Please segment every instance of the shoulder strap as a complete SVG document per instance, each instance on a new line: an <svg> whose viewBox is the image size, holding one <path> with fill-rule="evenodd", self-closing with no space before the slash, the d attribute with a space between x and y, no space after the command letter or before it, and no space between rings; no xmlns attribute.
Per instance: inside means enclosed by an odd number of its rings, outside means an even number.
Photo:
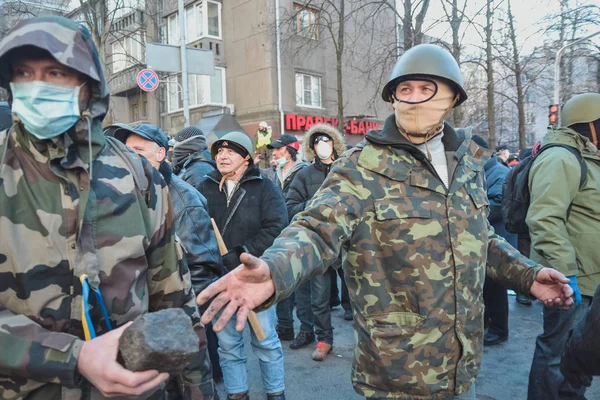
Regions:
<svg viewBox="0 0 600 400"><path fill-rule="evenodd" d="M581 153L578 148L564 144L552 143L541 147L539 151L536 155L536 157L543 152L543 151L553 147L560 147L565 149L572 153L577 159L580 165L581 173L580 180L580 184L579 186L581 190L587 181L588 166Z"/></svg>

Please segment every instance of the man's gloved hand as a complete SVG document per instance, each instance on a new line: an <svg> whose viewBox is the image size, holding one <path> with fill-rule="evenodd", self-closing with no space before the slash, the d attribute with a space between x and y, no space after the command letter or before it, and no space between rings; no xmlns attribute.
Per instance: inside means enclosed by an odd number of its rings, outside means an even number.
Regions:
<svg viewBox="0 0 600 400"><path fill-rule="evenodd" d="M237 245L230 250L224 255L222 256L223 264L227 272L230 272L241 264L240 257L242 253L247 252L245 246Z"/></svg>
<svg viewBox="0 0 600 400"><path fill-rule="evenodd" d="M574 275L570 276L566 277L571 280L570 281L569 286L572 288L573 292L573 296L575 304L576 305L580 304L582 300L582 296L577 283L577 277Z"/></svg>

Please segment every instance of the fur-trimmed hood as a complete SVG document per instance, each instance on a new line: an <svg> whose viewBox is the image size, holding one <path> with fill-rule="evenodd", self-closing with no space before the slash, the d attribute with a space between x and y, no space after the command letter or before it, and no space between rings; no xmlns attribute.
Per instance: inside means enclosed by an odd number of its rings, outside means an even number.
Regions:
<svg viewBox="0 0 600 400"><path fill-rule="evenodd" d="M346 150L345 142L342 134L334 127L328 124L315 124L307 132L303 147L304 157L306 161L313 162L316 157L316 152L310 147L313 137L317 134L323 133L332 138L334 142L334 152L336 153L336 157L340 157Z"/></svg>

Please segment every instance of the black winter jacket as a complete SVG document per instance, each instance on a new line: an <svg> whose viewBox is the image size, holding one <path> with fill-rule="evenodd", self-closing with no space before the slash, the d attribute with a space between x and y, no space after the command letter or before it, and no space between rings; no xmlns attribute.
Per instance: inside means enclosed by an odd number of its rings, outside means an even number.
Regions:
<svg viewBox="0 0 600 400"><path fill-rule="evenodd" d="M324 181L332 165L323 165L320 161L316 161L311 164L301 169L295 176L290 185L289 190L286 195L286 207L290 221L297 214L303 211L306 207L307 202L313 197Z"/></svg>
<svg viewBox="0 0 600 400"><path fill-rule="evenodd" d="M560 366L560 370L568 381L575 387L585 386L589 387L592 381L592 377L600 375L600 341L598 338L598 332L600 332L600 285L596 290L590 306L585 317L580 319L575 325L565 346Z"/></svg>
<svg viewBox="0 0 600 400"><path fill-rule="evenodd" d="M159 171L164 178L168 185L170 199L173 207L175 232L184 248L186 260L191 273L192 285L197 294L225 273L215 236L207 209L207 201L197 190L172 173L172 168L164 161L160 166Z"/></svg>
<svg viewBox="0 0 600 400"><path fill-rule="evenodd" d="M216 170L216 167L213 160L204 152L199 152L190 157L185 163L178 176L187 183L198 189L201 181L203 180L206 175Z"/></svg>
<svg viewBox="0 0 600 400"><path fill-rule="evenodd" d="M281 192L271 180L261 177L259 169L255 166L250 166L241 178L229 202L227 198L227 188L223 185L223 192L219 191L219 186L222 176L218 170L211 172L199 185L199 190L206 198L208 202L210 215L215 221L222 235L227 248L231 251L236 246L245 246L249 253L258 257L272 244L274 240L287 225L288 220L283 196Z"/></svg>

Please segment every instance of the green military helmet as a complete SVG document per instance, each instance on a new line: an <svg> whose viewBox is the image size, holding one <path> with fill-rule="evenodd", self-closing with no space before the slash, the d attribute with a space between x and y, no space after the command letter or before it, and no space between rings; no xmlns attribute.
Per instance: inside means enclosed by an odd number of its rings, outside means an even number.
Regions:
<svg viewBox="0 0 600 400"><path fill-rule="evenodd" d="M565 103L561 111L561 125L567 127L579 123L583 123L592 122L600 119L600 93L582 93L574 96Z"/></svg>
<svg viewBox="0 0 600 400"><path fill-rule="evenodd" d="M460 69L455 59L448 51L438 46L430 44L422 44L411 48L402 54L396 63L393 69L388 82L384 87L382 93L383 100L387 102L392 102L392 94L399 82L413 78L425 77L436 78L442 78L453 83L459 94L459 99L454 106L455 107L464 102L468 97L464 89L464 84Z"/></svg>
<svg viewBox="0 0 600 400"><path fill-rule="evenodd" d="M251 161L254 153L252 141L248 135L244 132L238 131L234 131L226 134L218 140L213 143L211 147L211 155L213 159L215 159L217 152L224 142L229 142L234 143L246 151L250 157Z"/></svg>

